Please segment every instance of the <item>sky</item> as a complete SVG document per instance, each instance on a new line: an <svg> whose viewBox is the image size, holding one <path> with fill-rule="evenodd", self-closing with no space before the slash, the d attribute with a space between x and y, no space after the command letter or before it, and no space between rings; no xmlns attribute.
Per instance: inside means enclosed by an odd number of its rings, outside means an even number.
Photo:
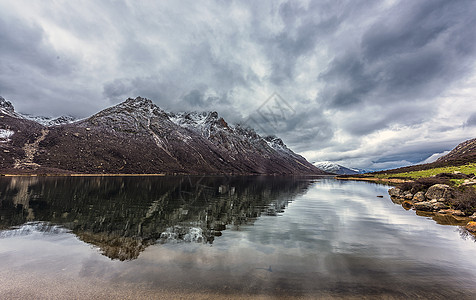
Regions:
<svg viewBox="0 0 476 300"><path fill-rule="evenodd" d="M34 115L86 117L131 97L141 96L149 99L166 111L216 111L229 122L247 124L263 135L277 135L292 149L312 162L329 160L351 167L370 169L387 169L436 159L462 141L476 137L476 0L442 0L260 1L44 1L0 0L0 95L13 103L17 111Z"/></svg>

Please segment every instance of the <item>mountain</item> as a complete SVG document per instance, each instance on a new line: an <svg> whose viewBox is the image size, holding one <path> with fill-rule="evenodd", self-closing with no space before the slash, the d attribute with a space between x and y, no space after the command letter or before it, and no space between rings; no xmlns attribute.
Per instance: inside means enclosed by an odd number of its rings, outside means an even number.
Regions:
<svg viewBox="0 0 476 300"><path fill-rule="evenodd" d="M461 143L452 150L447 154L443 156L436 160L436 163L444 164L449 162L455 164L459 165L476 162L476 139L472 139Z"/></svg>
<svg viewBox="0 0 476 300"><path fill-rule="evenodd" d="M49 117L41 116L34 116L27 114L22 114L15 111L13 106L10 101L5 100L4 98L0 96L0 112L1 114L10 116L15 118L24 119L30 120L45 126L47 127L65 124L71 123L75 121L75 118L71 116Z"/></svg>
<svg viewBox="0 0 476 300"><path fill-rule="evenodd" d="M459 166L468 164L472 164L476 163L476 139L472 139L463 142L459 144L452 150L447 154L439 158L435 161L431 163L422 164L398 168L396 169L380 171L375 173L390 173L388 174L397 173L424 170L443 167L454 166Z"/></svg>
<svg viewBox="0 0 476 300"><path fill-rule="evenodd" d="M367 171L365 170L353 168L348 168L330 161L323 161L321 162L315 162L312 164L321 170L322 170L326 172L341 175L353 175L357 174L366 173Z"/></svg>
<svg viewBox="0 0 476 300"><path fill-rule="evenodd" d="M326 174L292 151L277 137L261 137L252 129L242 125L230 125L215 112L199 113L166 113L147 98L128 99L120 104L106 109L86 119L47 126L15 112L12 104L1 97L0 102L0 173L110 173L151 174L163 173L170 174L268 174L313 175Z"/></svg>

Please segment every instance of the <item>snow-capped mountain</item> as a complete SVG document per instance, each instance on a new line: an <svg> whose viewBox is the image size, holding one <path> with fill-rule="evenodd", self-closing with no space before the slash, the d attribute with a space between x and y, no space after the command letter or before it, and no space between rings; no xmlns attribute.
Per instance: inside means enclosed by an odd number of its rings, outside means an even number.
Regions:
<svg viewBox="0 0 476 300"><path fill-rule="evenodd" d="M323 161L321 162L315 162L312 164L321 170L322 170L326 172L341 175L351 175L364 173L368 172L365 170L345 167L330 161Z"/></svg>
<svg viewBox="0 0 476 300"><path fill-rule="evenodd" d="M26 119L34 121L38 123L47 127L57 126L60 125L72 123L76 121L77 119L71 116L50 117L40 116L34 116L27 114L20 114Z"/></svg>
<svg viewBox="0 0 476 300"><path fill-rule="evenodd" d="M173 173L196 174L325 174L323 172L286 147L278 137L261 137L252 129L242 125L230 125L215 112L199 113L166 113L147 98L128 99L120 104L106 109L88 118L69 123L46 127L39 122L13 115L13 106L6 105L9 115L4 114L0 128L16 132L7 138L12 141L0 145L5 148L0 154L6 157L2 162L2 168L19 170L47 168L46 172L109 173ZM29 148L26 157L22 148Z"/></svg>
<svg viewBox="0 0 476 300"><path fill-rule="evenodd" d="M15 111L13 106L10 101L5 100L4 98L0 96L0 113L11 116L17 118L21 118L33 121L47 127L56 126L66 124L76 121L75 117L69 116L52 117L38 116L34 116L29 114L25 114L19 113Z"/></svg>

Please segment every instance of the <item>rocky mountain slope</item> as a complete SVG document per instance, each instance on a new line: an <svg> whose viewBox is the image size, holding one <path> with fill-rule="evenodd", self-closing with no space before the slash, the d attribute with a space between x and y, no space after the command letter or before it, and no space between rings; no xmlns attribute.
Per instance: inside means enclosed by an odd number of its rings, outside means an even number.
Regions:
<svg viewBox="0 0 476 300"><path fill-rule="evenodd" d="M473 163L476 162L476 138L474 139L468 140L462 143L455 147L451 152L446 155L439 158L436 162L440 164L450 163L458 165L469 163Z"/></svg>
<svg viewBox="0 0 476 300"><path fill-rule="evenodd" d="M446 167L453 166L459 166L476 163L476 139L472 139L461 143L458 145L451 151L448 154L441 157L434 162L430 163L410 166L389 170L379 171L374 174L379 174L383 173L392 174L407 172L426 170L436 168Z"/></svg>
<svg viewBox="0 0 476 300"><path fill-rule="evenodd" d="M215 112L203 113L186 113L174 114L165 112L148 99L137 97L106 109L88 118L74 122L68 122L46 126L16 113L10 103L4 99L0 99L0 173L119 173L152 174L156 173L209 174L283 174L306 175L326 174L286 147L278 137L261 137L252 129L238 125L230 125Z"/></svg>

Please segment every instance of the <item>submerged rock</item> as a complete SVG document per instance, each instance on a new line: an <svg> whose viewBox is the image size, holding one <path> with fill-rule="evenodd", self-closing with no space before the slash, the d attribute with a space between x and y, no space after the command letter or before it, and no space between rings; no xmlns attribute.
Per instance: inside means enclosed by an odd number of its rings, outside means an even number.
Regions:
<svg viewBox="0 0 476 300"><path fill-rule="evenodd" d="M456 216L465 216L464 212L460 211L462 210L447 209L443 209L439 211L438 212L438 213L443 214L450 214Z"/></svg>
<svg viewBox="0 0 476 300"><path fill-rule="evenodd" d="M475 221L471 221L464 227L469 231L475 233L476 233L476 223Z"/></svg>

